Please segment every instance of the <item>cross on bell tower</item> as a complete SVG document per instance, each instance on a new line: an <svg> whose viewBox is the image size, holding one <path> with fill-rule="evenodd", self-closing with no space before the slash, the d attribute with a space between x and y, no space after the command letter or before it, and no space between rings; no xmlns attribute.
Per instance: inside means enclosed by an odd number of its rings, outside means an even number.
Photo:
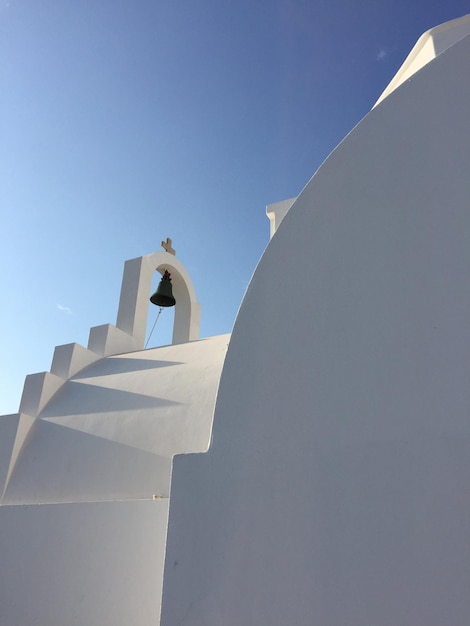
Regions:
<svg viewBox="0 0 470 626"><path fill-rule="evenodd" d="M162 241L161 244L165 251L175 256L176 252L172 247L172 239L168 237L167 236L166 242Z"/></svg>

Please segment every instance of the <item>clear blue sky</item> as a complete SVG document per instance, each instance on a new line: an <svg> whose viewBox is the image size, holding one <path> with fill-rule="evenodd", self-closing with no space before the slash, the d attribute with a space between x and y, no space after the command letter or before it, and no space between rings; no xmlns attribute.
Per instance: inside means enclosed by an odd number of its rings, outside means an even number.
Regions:
<svg viewBox="0 0 470 626"><path fill-rule="evenodd" d="M370 109L421 34L433 26L470 12L470 0L441 2L425 0L79 0L0 0L0 116L1 306L0 414L17 411L25 375L49 370L54 346L74 342L87 346L89 327L115 322L124 260L160 250L160 240L169 236L192 277L202 308L201 336L229 333L248 281L268 241L269 227L264 205L297 195L332 149ZM165 310L149 345L169 343L171 322Z"/></svg>

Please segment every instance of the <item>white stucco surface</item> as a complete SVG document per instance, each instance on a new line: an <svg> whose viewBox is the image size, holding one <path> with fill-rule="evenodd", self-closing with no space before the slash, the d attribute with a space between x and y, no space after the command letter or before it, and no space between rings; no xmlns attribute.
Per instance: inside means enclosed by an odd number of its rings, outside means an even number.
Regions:
<svg viewBox="0 0 470 626"><path fill-rule="evenodd" d="M174 464L162 614L163 626L277 625L316 626L417 626L468 626L470 613L470 492L467 484L470 473L470 244L470 82L470 36L466 37L440 54L374 108L329 157L287 213L258 266L237 317L221 379L214 421L212 444L208 454L176 457ZM277 301L286 284L296 297L288 310Z"/></svg>
<svg viewBox="0 0 470 626"><path fill-rule="evenodd" d="M65 504L34 506L4 506L0 508L0 625L5 626L146 626L158 624L162 579L162 563L164 558L168 500L152 501L138 501Z"/></svg>

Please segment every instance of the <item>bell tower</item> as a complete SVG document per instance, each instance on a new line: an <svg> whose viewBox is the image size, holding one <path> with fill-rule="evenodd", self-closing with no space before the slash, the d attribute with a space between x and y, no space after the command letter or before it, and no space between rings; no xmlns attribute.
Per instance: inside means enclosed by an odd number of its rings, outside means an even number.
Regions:
<svg viewBox="0 0 470 626"><path fill-rule="evenodd" d="M174 298L176 302L172 341L173 345L199 339L200 317L200 305L196 298L194 287L187 271L183 264L176 258L171 239L167 238L166 242L162 242L163 251L129 260L125 262L116 327L133 337L137 351L144 348L151 286L154 270L163 275L167 272L171 275L171 280Z"/></svg>

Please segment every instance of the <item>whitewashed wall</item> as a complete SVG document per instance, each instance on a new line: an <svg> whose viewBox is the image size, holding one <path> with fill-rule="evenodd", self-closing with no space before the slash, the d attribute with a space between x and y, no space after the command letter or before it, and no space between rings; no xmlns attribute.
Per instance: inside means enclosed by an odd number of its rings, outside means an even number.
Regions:
<svg viewBox="0 0 470 626"><path fill-rule="evenodd" d="M283 219L256 271L237 318L221 380L209 454L175 458L164 586L162 622L165 626L275 625L318 626L443 626L468 626L470 613L470 99L470 37L463 38L406 81L368 115L326 161Z"/></svg>
<svg viewBox="0 0 470 626"><path fill-rule="evenodd" d="M107 357L93 363L67 380L36 416L25 414L0 417L0 472L2 503L0 511L0 626L145 626L159 624L172 460L173 454L203 452L209 447L216 392L229 337L224 335L215 338ZM45 377L36 374L26 385L22 408L29 407L28 390L35 393L35 381Z"/></svg>
<svg viewBox="0 0 470 626"><path fill-rule="evenodd" d="M2 506L0 510L0 623L4 626L118 626L158 624L162 578L162 568L158 566L164 559L168 500L147 501L105 502L18 506Z"/></svg>

